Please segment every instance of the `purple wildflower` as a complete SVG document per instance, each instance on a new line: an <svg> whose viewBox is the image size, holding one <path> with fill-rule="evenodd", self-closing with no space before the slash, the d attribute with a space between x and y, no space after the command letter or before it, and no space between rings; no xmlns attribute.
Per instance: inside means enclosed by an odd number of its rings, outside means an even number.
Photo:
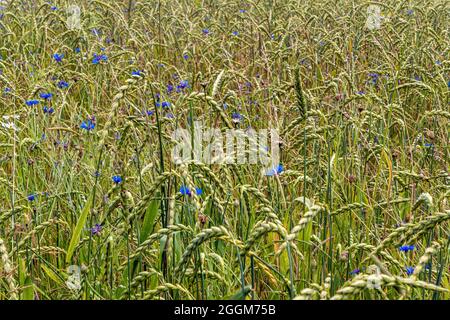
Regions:
<svg viewBox="0 0 450 320"><path fill-rule="evenodd" d="M102 230L102 228L101 224L95 224L95 226L91 228L91 233L93 236L98 235L99 235Z"/></svg>
<svg viewBox="0 0 450 320"><path fill-rule="evenodd" d="M182 80L179 84L178 86L177 84L177 88L176 90L178 93L189 87L189 84L187 80Z"/></svg>
<svg viewBox="0 0 450 320"><path fill-rule="evenodd" d="M233 114L232 112L231 119L232 117L232 122L236 124L240 123L240 122L243 118L243 117L240 113L236 112L234 112Z"/></svg>
<svg viewBox="0 0 450 320"><path fill-rule="evenodd" d="M103 62L107 62L108 61L108 57L104 54L98 55L99 54L94 54L93 57L92 64L96 65L103 61Z"/></svg>
<svg viewBox="0 0 450 320"><path fill-rule="evenodd" d="M43 111L45 114L49 114L50 115L54 113L54 108L50 107L50 108L46 106L43 107Z"/></svg>
<svg viewBox="0 0 450 320"><path fill-rule="evenodd" d="M60 81L59 81L57 85L59 89L67 88L69 87L69 83L66 82L62 80Z"/></svg>
<svg viewBox="0 0 450 320"><path fill-rule="evenodd" d="M353 270L350 272L350 275L356 275L360 273L362 271L358 268Z"/></svg>

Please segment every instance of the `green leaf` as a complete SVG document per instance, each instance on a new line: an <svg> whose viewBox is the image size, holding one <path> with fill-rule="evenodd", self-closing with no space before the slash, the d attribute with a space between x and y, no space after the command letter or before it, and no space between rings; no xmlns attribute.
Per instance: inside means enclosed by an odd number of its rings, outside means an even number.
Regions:
<svg viewBox="0 0 450 320"><path fill-rule="evenodd" d="M42 264L41 266L42 270L46 273L48 277L57 283L58 285L63 286L64 286L64 283L59 275L58 275L52 270L46 266Z"/></svg>
<svg viewBox="0 0 450 320"><path fill-rule="evenodd" d="M152 201L151 202L146 211L141 229L140 236L140 243L144 242L152 232L154 228L154 224L157 214L159 210L159 205L160 201L156 199Z"/></svg>
<svg viewBox="0 0 450 320"><path fill-rule="evenodd" d="M139 239L139 243L144 242L153 231L154 227L155 220L158 213L159 206L160 200L155 199L151 201L146 211L140 233ZM131 275L133 278L139 265L139 260L135 259L132 263L131 270Z"/></svg>
<svg viewBox="0 0 450 320"><path fill-rule="evenodd" d="M22 294L22 300L34 300L34 286L29 276L27 276L25 280L24 288Z"/></svg>
<svg viewBox="0 0 450 320"><path fill-rule="evenodd" d="M85 205L78 220L77 224L74 231L73 232L72 237L67 250L66 261L66 263L70 263L73 254L75 249L79 242L81 234L91 208L92 202L92 196L90 196Z"/></svg>

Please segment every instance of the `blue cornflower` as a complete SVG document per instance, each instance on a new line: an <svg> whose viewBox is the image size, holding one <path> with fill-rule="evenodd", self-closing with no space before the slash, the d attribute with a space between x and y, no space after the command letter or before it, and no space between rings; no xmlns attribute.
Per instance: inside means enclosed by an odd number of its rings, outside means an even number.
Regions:
<svg viewBox="0 0 450 320"><path fill-rule="evenodd" d="M189 188L185 186L181 186L179 192L183 195L187 195L191 196L191 192Z"/></svg>
<svg viewBox="0 0 450 320"><path fill-rule="evenodd" d="M373 140L375 144L378 144L379 142L378 136L375 136Z"/></svg>
<svg viewBox="0 0 450 320"><path fill-rule="evenodd" d="M413 268L415 267L408 266L410 267L406 267L406 271L407 275L411 275L413 274L415 269Z"/></svg>
<svg viewBox="0 0 450 320"><path fill-rule="evenodd" d="M283 166L281 165L283 164L279 164L276 168L273 168L269 170L266 174L266 176L272 176L281 174L284 170Z"/></svg>
<svg viewBox="0 0 450 320"><path fill-rule="evenodd" d="M245 13L247 11L244 9L240 9L240 11L239 9L240 13Z"/></svg>
<svg viewBox="0 0 450 320"><path fill-rule="evenodd" d="M208 35L210 31L208 30L210 29L205 29L207 28L203 29L202 28L202 32L204 35Z"/></svg>
<svg viewBox="0 0 450 320"><path fill-rule="evenodd" d="M74 49L75 53L80 53L81 51L82 50L78 47Z"/></svg>
<svg viewBox="0 0 450 320"><path fill-rule="evenodd" d="M170 105L170 102L165 101L164 102L163 101L161 105L163 108L167 108L170 107L171 103Z"/></svg>
<svg viewBox="0 0 450 320"><path fill-rule="evenodd" d="M154 113L155 112L151 110L147 110L146 112L147 116L152 116Z"/></svg>
<svg viewBox="0 0 450 320"><path fill-rule="evenodd" d="M100 59L95 53L92 61L92 64L96 65L100 63Z"/></svg>
<svg viewBox="0 0 450 320"><path fill-rule="evenodd" d="M407 11L407 15L411 16L412 14L413 16L414 10L410 9L409 9Z"/></svg>
<svg viewBox="0 0 450 320"><path fill-rule="evenodd" d="M450 90L450 79L447 84L447 85Z"/></svg>
<svg viewBox="0 0 450 320"><path fill-rule="evenodd" d="M43 112L47 114L51 114L50 115L54 113L54 108L50 107L50 108L46 106L43 107Z"/></svg>
<svg viewBox="0 0 450 320"><path fill-rule="evenodd" d="M93 57L92 64L96 65L103 61L103 62L107 62L108 61L108 57L104 54L100 55L94 54Z"/></svg>
<svg viewBox="0 0 450 320"><path fill-rule="evenodd" d="M359 268L352 270L350 273L350 275L355 275L359 274L361 270Z"/></svg>
<svg viewBox="0 0 450 320"><path fill-rule="evenodd" d="M239 32L238 34L238 31L234 31L231 33L235 36L238 36Z"/></svg>
<svg viewBox="0 0 450 320"><path fill-rule="evenodd" d="M26 101L26 105L28 106L32 106L36 105L40 103L39 100L38 100L32 99L34 100L30 100Z"/></svg>
<svg viewBox="0 0 450 320"><path fill-rule="evenodd" d="M81 125L80 126L81 129L86 129L84 130L90 131L94 129L95 127L95 123L90 119L86 121L83 121Z"/></svg>
<svg viewBox="0 0 450 320"><path fill-rule="evenodd" d="M171 119L175 118L174 117L173 113L167 113L166 116L166 118Z"/></svg>
<svg viewBox="0 0 450 320"><path fill-rule="evenodd" d="M53 94L51 93L41 93L40 96L40 98L47 100L50 100L52 98Z"/></svg>
<svg viewBox="0 0 450 320"><path fill-rule="evenodd" d="M197 196L198 195L202 195L203 191L201 188L195 188Z"/></svg>
<svg viewBox="0 0 450 320"><path fill-rule="evenodd" d="M189 85L187 80L182 80L179 85L180 88L183 89L187 88Z"/></svg>
<svg viewBox="0 0 450 320"><path fill-rule="evenodd" d="M27 196L28 201L32 202L33 201L36 199L36 195L35 194L31 194Z"/></svg>
<svg viewBox="0 0 450 320"><path fill-rule="evenodd" d="M426 143L425 142L424 147L429 147L427 148L433 147L433 144L431 143Z"/></svg>
<svg viewBox="0 0 450 320"><path fill-rule="evenodd" d="M122 182L123 180L121 176L117 175L115 176L113 176L112 179L114 183L118 184Z"/></svg>
<svg viewBox="0 0 450 320"><path fill-rule="evenodd" d="M363 95L366 93L363 91L359 91L358 90L357 95Z"/></svg>
<svg viewBox="0 0 450 320"><path fill-rule="evenodd" d="M53 56L53 57L55 60L55 61L59 63L60 61L61 63L64 56L64 54L55 53Z"/></svg>
<svg viewBox="0 0 450 320"><path fill-rule="evenodd" d="M236 112L234 112L233 114L232 112L231 119L232 117L232 122L236 124L240 122L243 118L243 117L240 113Z"/></svg>
<svg viewBox="0 0 450 320"><path fill-rule="evenodd" d="M177 87L176 91L179 92L180 92L185 89L189 87L188 81L186 80L182 80Z"/></svg>
<svg viewBox="0 0 450 320"><path fill-rule="evenodd" d="M399 250L403 252L413 251L415 248L415 246L413 245L404 245L400 247L399 246Z"/></svg>
<svg viewBox="0 0 450 320"><path fill-rule="evenodd" d="M59 89L67 88L69 87L69 83L65 82L67 81L60 80L62 81L59 81L57 85Z"/></svg>
<svg viewBox="0 0 450 320"><path fill-rule="evenodd" d="M373 85L377 84L377 82L379 78L379 74L375 73L369 73L368 75L371 79L370 78L370 83L374 84Z"/></svg>
<svg viewBox="0 0 450 320"><path fill-rule="evenodd" d="M4 90L5 93L8 93L12 91L12 89L8 87L7 86ZM450 86L450 80L449 82L449 88Z"/></svg>
<svg viewBox="0 0 450 320"><path fill-rule="evenodd" d="M55 6L51 6L51 10L54 11L58 10L57 9L57 7Z"/></svg>
<svg viewBox="0 0 450 320"><path fill-rule="evenodd" d="M189 59L189 55L187 53L183 55L184 60L188 60Z"/></svg>
<svg viewBox="0 0 450 320"><path fill-rule="evenodd" d="M108 61L108 57L104 54L103 53L100 57L100 60L104 62L107 62Z"/></svg>
<svg viewBox="0 0 450 320"><path fill-rule="evenodd" d="M171 84L168 84L167 87L167 93L170 94L173 92L174 88L175 87Z"/></svg>
<svg viewBox="0 0 450 320"><path fill-rule="evenodd" d="M101 232L102 228L101 224L95 224L95 226L91 228L91 233L93 236L97 235Z"/></svg>
<svg viewBox="0 0 450 320"><path fill-rule="evenodd" d="M132 70L132 75L135 76L141 76L142 75L142 71L140 70L134 70L133 72Z"/></svg>

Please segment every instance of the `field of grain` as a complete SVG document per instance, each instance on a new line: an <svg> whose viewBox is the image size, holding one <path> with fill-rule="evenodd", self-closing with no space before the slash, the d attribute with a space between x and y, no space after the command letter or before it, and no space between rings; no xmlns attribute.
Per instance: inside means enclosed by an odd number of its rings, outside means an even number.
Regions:
<svg viewBox="0 0 450 320"><path fill-rule="evenodd" d="M410 299L443 300L450 299L450 172L450 71L449 2L444 0L407 1L295 0L177 0L98 0L1 0L0 13L0 299L71 299L94 300L117 299L324 299ZM221 132L272 129L278 133L279 163L269 170L262 163L209 163L194 157L179 164L173 156L178 128L193 133L198 123ZM211 141L191 139L193 148L204 147Z"/></svg>

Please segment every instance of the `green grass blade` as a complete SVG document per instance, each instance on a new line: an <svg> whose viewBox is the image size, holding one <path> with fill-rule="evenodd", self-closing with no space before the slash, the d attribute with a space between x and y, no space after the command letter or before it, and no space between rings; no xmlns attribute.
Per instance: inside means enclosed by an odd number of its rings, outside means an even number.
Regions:
<svg viewBox="0 0 450 320"><path fill-rule="evenodd" d="M78 220L77 224L74 231L73 232L67 251L66 259L66 263L70 263L73 254L75 249L79 242L83 227L84 227L89 213L91 208L92 203L91 196L90 196L85 205Z"/></svg>

